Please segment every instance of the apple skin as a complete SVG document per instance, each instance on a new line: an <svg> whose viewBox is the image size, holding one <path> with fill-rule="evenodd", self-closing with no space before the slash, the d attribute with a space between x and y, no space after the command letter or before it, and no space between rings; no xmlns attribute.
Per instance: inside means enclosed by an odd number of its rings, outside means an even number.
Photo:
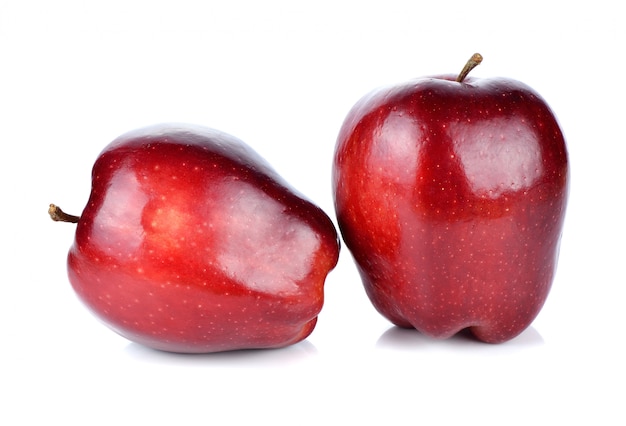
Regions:
<svg viewBox="0 0 626 426"><path fill-rule="evenodd" d="M140 129L121 136L105 148L93 166L91 195L77 225L75 240L68 257L69 279L78 296L95 315L116 332L130 340L155 349L183 353L203 353L242 349L283 347L305 339L313 330L323 303L323 286L328 273L336 266L339 253L338 235L330 218L318 207L290 188L260 156L238 139L212 129L184 124L165 124Z"/></svg>
<svg viewBox="0 0 626 426"><path fill-rule="evenodd" d="M468 328L478 340L494 343L510 340L529 326L544 305L554 277L568 196L569 175L568 156L564 137L554 115L544 100L529 87L517 81L501 78L484 79L468 78L458 83L452 74L417 79L406 83L379 89L362 98L348 114L338 136L333 167L333 193L340 232L357 265L367 294L376 309L397 326L417 329L430 337L444 339Z"/></svg>

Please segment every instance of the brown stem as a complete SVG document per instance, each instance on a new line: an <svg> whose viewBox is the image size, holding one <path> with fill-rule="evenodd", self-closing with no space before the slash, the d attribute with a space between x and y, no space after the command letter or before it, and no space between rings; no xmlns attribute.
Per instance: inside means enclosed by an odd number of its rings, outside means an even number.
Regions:
<svg viewBox="0 0 626 426"><path fill-rule="evenodd" d="M479 53L475 53L467 62L462 70L458 76L455 82L463 82L463 81L471 71L473 69L477 66L482 62L483 58Z"/></svg>
<svg viewBox="0 0 626 426"><path fill-rule="evenodd" d="M77 223L81 217L68 214L62 211L59 207L54 204L50 204L48 212L52 220L55 221L65 222L72 223Z"/></svg>

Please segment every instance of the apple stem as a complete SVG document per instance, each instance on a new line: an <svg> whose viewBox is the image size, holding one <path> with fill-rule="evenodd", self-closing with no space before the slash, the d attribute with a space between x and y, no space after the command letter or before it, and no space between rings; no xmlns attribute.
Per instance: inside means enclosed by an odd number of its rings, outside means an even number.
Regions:
<svg viewBox="0 0 626 426"><path fill-rule="evenodd" d="M70 223L78 223L80 216L71 215L66 213L60 208L54 204L50 204L48 212L50 216L53 221L67 222Z"/></svg>
<svg viewBox="0 0 626 426"><path fill-rule="evenodd" d="M462 82L472 70L482 62L483 58L481 54L475 53L467 62L462 70L458 76L455 82Z"/></svg>

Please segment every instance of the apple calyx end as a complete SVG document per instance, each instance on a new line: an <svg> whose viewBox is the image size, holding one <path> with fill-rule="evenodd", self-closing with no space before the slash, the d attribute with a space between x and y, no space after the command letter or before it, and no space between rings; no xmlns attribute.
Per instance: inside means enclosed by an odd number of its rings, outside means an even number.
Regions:
<svg viewBox="0 0 626 426"><path fill-rule="evenodd" d="M469 59L460 73L456 79L456 82L462 82L472 70L482 62L483 58L480 53L474 53L470 59Z"/></svg>
<svg viewBox="0 0 626 426"><path fill-rule="evenodd" d="M66 213L59 207L54 204L49 205L48 213L52 220L57 222L78 223L80 216L71 215Z"/></svg>

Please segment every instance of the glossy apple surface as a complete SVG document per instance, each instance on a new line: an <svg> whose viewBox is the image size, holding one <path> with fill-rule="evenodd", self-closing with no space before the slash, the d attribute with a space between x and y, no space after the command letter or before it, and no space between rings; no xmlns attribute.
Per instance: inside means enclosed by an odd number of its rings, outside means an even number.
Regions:
<svg viewBox="0 0 626 426"><path fill-rule="evenodd" d="M70 282L80 298L103 322L128 339L159 350L193 353L241 349L282 347L302 340L312 332L323 303L323 288L326 276L336 266L339 250L337 233L331 221L323 211L288 186L258 154L238 139L215 130L189 125L162 125L141 129L121 136L103 150L93 167L91 196L77 224L75 241L69 253L68 264Z"/></svg>
<svg viewBox="0 0 626 426"><path fill-rule="evenodd" d="M467 78L458 83L452 74L418 79L396 86L379 89L360 100L349 113L338 136L333 171L333 187L339 227L346 245L353 255L368 295L376 309L397 326L414 328L429 336L445 339L468 327L479 340L493 343L506 341L518 335L533 321L544 304L554 277L567 200L568 182L568 158L564 137L555 117L543 99L529 87L517 81L500 78L489 79Z"/></svg>

